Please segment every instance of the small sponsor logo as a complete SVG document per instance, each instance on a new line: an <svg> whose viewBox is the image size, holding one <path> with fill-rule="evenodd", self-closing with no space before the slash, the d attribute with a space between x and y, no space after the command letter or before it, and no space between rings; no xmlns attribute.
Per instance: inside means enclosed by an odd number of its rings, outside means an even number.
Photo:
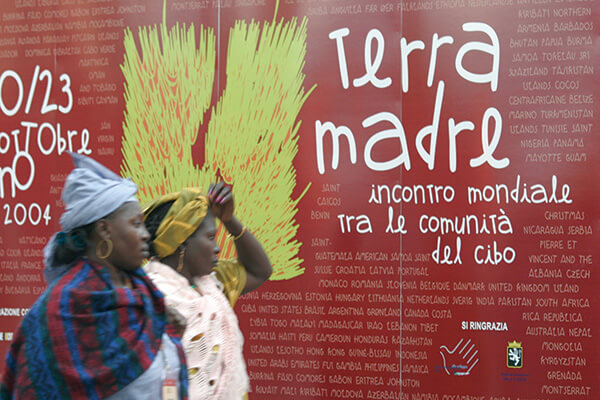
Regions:
<svg viewBox="0 0 600 400"><path fill-rule="evenodd" d="M523 350L522 346L520 342L512 341L514 342L508 342L507 351L507 356L506 360L508 368L522 368L523 364Z"/></svg>
<svg viewBox="0 0 600 400"><path fill-rule="evenodd" d="M443 366L436 366L435 371L444 371L447 375L461 376L470 375L471 371L479 361L478 350L475 345L471 340L460 339L456 345L451 350L445 345L440 346L440 352Z"/></svg>

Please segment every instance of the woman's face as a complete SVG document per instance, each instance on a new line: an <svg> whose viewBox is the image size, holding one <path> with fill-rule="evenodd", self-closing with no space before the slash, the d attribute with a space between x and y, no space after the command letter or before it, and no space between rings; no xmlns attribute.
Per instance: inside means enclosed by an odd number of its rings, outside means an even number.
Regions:
<svg viewBox="0 0 600 400"><path fill-rule="evenodd" d="M127 202L108 217L106 219L106 227L109 231L110 238L113 244L113 250L108 259L111 264L120 269L127 271L133 271L141 266L144 259L149 258L149 247L148 242L150 236L143 223L143 215L139 203L135 202Z"/></svg>
<svg viewBox="0 0 600 400"><path fill-rule="evenodd" d="M196 277L210 274L217 262L220 249L215 239L216 235L216 222L214 216L209 210L205 218L198 228L185 242L184 265L186 270L192 277Z"/></svg>

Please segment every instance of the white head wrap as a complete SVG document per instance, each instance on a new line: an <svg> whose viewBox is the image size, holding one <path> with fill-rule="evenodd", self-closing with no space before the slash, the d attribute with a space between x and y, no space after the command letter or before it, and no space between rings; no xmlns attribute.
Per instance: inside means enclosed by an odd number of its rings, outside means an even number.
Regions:
<svg viewBox="0 0 600 400"><path fill-rule="evenodd" d="M75 167L67 177L62 194L62 198L65 205L65 211L61 217L60 222L63 232L69 232L76 228L81 227L96 221L108 215L127 202L138 201L135 196L138 187L131 180L122 178L91 158L75 153L69 152L73 159ZM57 232L52 237L44 249L44 260L45 266L44 275L49 284L72 265L57 265L54 259L57 242Z"/></svg>

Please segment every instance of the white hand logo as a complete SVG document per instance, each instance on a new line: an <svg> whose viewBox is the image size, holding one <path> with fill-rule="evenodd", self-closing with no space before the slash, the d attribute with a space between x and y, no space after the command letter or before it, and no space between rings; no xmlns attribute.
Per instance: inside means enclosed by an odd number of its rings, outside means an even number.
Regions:
<svg viewBox="0 0 600 400"><path fill-rule="evenodd" d="M448 375L469 375L474 366L478 363L479 359L475 357L479 351L475 349L475 345L471 343L471 338L463 344L464 339L461 339L451 351L444 345L440 346L440 352L444 365L444 369Z"/></svg>

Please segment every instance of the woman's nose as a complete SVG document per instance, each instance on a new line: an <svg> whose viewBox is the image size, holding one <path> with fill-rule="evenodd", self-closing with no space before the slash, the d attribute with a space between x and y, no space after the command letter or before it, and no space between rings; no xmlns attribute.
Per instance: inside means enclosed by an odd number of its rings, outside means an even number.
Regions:
<svg viewBox="0 0 600 400"><path fill-rule="evenodd" d="M145 225L142 225L140 234L140 238L144 241L148 241L149 240L151 236L147 229L146 229Z"/></svg>

